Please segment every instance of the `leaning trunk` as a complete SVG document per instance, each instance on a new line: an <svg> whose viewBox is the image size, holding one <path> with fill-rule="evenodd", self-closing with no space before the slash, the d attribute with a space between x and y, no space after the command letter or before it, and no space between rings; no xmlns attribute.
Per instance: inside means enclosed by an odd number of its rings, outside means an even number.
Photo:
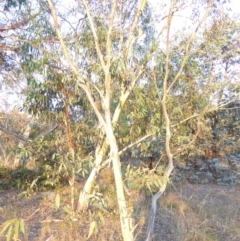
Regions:
<svg viewBox="0 0 240 241"><path fill-rule="evenodd" d="M132 241L134 240L133 233L132 221L131 217L128 216L125 197L124 192L124 188L121 169L118 146L116 141L110 116L106 114L107 123L108 129L107 127L106 133L108 140L110 144L110 155L113 166L114 175L116 188L118 205L119 209L120 217L121 228L124 241Z"/></svg>
<svg viewBox="0 0 240 241"><path fill-rule="evenodd" d="M84 187L79 196L78 204L78 208L76 209L80 210L87 209L88 207L89 201L89 197L91 193L96 177L101 167L101 165L103 158L105 147L104 145L98 147L95 153L95 157L94 166L84 186Z"/></svg>
<svg viewBox="0 0 240 241"><path fill-rule="evenodd" d="M116 142L112 142L111 147L111 157L113 165L114 174L116 187L119 210L122 233L124 241L132 241L134 240L133 235L132 218L128 215L127 211L125 198L124 193L124 187L122 179L121 168L118 151L118 148Z"/></svg>

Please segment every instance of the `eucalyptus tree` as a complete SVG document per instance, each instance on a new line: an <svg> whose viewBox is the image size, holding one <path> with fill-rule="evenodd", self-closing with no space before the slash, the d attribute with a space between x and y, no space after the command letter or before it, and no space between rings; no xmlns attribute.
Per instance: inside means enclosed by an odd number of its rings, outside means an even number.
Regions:
<svg viewBox="0 0 240 241"><path fill-rule="evenodd" d="M159 192L154 196L148 230L148 241L152 238L157 199L165 191L169 177L173 169L173 156L190 147L200 134L203 117L206 113L219 107L220 103L214 106L211 97L219 91L213 80L214 71L209 67L205 68L199 52L195 51L201 44L203 30L208 28L203 24L211 11L212 17L217 7L214 1L201 2L199 9L195 7L193 13L195 29L190 21L190 34L176 35L171 34L170 30L176 13L192 4L192 1L171 1L167 4L159 3L154 14L150 10L150 4L144 0L134 1L90 1L82 0L69 2L69 6L61 1L52 2L48 0L48 4L44 1L37 1L33 8L30 3L28 10L38 14L28 25L28 31L21 39L23 44L22 49L21 67L26 77L28 86L26 106L34 115L61 122L65 127L65 134L71 134L72 138L67 138L68 148L71 153L70 158L75 161L80 142L70 143L75 138L81 138L89 129L95 153L92 169L82 191L79 196L78 209L87 208L91 192L96 176L102 167L111 160L113 166L122 232L124 240L133 240L133 229L131 216L127 213L119 154L126 143L131 144L143 135L149 136L155 133L161 133L165 141L164 145L168 163ZM187 122L194 132L179 139L176 129ZM73 132L74 124L82 121L87 124ZM177 139L180 150L172 150L172 145ZM121 141L122 136L130 134L130 138ZM81 135L77 135L77 130L81 130ZM206 86L204 80L209 79Z"/></svg>
<svg viewBox="0 0 240 241"><path fill-rule="evenodd" d="M239 26L237 22L236 26L227 16L226 12L219 14L218 9L219 5L213 1L205 2L206 6L206 10L201 12L203 14L194 14L195 27L191 26L192 33L183 29L181 33L171 35L172 22L174 19L174 2L172 2L169 9L165 39L165 48L160 46L160 51L153 54L155 64L154 68L148 70L149 79L154 83L158 94L158 101L165 121L164 126L165 149L168 160L168 165L163 176L165 180L160 187L158 192L153 197L150 218L148 225L148 240L152 239L154 221L156 209L156 202L165 190L170 175L173 169L173 158L188 149L193 147L198 137L202 137L208 130L207 124L204 117L209 113L220 110L229 103L239 99L239 75L238 71L239 67L238 55L239 49L236 44L239 34ZM231 55L227 50L232 49Z"/></svg>
<svg viewBox="0 0 240 241"><path fill-rule="evenodd" d="M72 53L68 50L63 37L60 31L56 10L51 1L49 0L49 6L51 10L57 35L60 41L63 53L73 73L75 74L78 85L84 90L91 105L98 119L100 138L104 145L99 144L96 148L94 166L89 178L79 199L79 204L82 209L86 204L87 196L90 192L95 177L101 166L102 159L107 148L106 145L110 147L109 156L113 165L120 216L121 227L124 240L133 240L131 220L127 213L122 177L117 142L114 132L114 126L119 117L122 107L134 86L136 82L143 73L143 66L138 65L135 69L136 64L132 54L132 48L135 43L141 34L141 26L138 26L146 1L140 1L136 6L135 2L120 2L115 1L111 3L107 2L89 2L83 1L79 2L79 11L85 11L87 22L90 27L92 34L90 43L94 43L96 63L98 73L91 76L91 74L87 75L88 65L84 72L80 70L81 66L76 65L72 58ZM118 87L120 87L118 95L119 101L117 106L113 112L111 112L110 105L115 81L118 81ZM121 76L118 77L110 73L117 63L117 70ZM100 102L100 106L97 106L96 99ZM82 57L80 51L79 55Z"/></svg>
<svg viewBox="0 0 240 241"><path fill-rule="evenodd" d="M49 0L49 9L45 2L36 1L36 5L28 11L40 13L28 24L28 33L21 40L23 44L22 49L24 54L21 59L21 67L26 77L28 87L27 91L26 108L33 114L41 118L59 120L59 116L50 114L58 112L66 113L65 117L70 115L71 121L81 122L81 118L86 118L91 111L87 110L88 114L83 112L87 105L80 100L88 99L96 116L92 126L87 127L93 129L98 140L95 145L95 159L91 173L79 199L79 208L87 208L88 200L95 177L100 169L103 158L109 156L113 164L121 219L121 223L124 240L132 240L131 220L127 213L122 180L117 141L114 133L114 129L122 109L127 98L144 71L143 66L148 62L142 57L148 49L142 48L143 44L139 40L138 49L133 47L141 36L147 44L147 34L143 35L144 27L151 29L147 24L149 24L148 15L144 10L146 2L141 0L138 4L132 1L119 3L115 1L111 3L105 2L73 2L74 7L61 9L61 2L53 4ZM76 14L80 18L76 21L71 19L70 14ZM73 159L75 156L75 149L71 147ZM50 8L53 19L53 26L50 19ZM67 127L69 119L65 121ZM133 56L134 50L136 54Z"/></svg>

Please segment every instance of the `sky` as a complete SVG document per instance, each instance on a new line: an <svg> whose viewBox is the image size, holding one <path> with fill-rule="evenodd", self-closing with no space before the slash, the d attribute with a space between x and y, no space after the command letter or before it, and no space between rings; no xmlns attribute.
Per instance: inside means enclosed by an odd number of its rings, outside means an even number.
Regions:
<svg viewBox="0 0 240 241"><path fill-rule="evenodd" d="M232 8L235 12L240 13L240 1L238 0L230 0L230 4Z"/></svg>

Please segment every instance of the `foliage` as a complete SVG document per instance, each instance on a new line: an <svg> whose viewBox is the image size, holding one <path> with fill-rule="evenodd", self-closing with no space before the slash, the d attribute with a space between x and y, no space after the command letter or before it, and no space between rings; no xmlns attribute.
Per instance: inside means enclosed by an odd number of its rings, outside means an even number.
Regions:
<svg viewBox="0 0 240 241"><path fill-rule="evenodd" d="M149 170L149 168L147 167L142 166L134 170L135 169L130 168L129 164L126 169L125 177L125 181L127 184L129 188L139 190L139 191L148 189L151 193L151 194L156 193L161 186L163 186L164 182L168 180L163 176L165 167L161 166L160 166L156 169Z"/></svg>
<svg viewBox="0 0 240 241"><path fill-rule="evenodd" d="M0 236L3 236L5 233L6 239L8 241L14 240L18 240L18 238L20 233L25 234L25 228L24 221L23 219L19 219L15 218L13 219L5 221L1 226L3 226L2 227L0 231Z"/></svg>
<svg viewBox="0 0 240 241"><path fill-rule="evenodd" d="M64 185L68 184L68 177L65 172L60 172L57 168L53 168L48 165L42 165L40 169L34 170L30 170L20 165L16 170L11 170L5 167L0 167L0 188L5 189L16 188L21 190L28 195L32 192L38 191L51 190Z"/></svg>

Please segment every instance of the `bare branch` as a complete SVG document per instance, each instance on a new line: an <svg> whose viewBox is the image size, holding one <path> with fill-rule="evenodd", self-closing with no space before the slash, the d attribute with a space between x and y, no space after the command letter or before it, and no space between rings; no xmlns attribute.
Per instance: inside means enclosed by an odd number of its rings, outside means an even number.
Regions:
<svg viewBox="0 0 240 241"><path fill-rule="evenodd" d="M188 117L176 124L175 125L171 125L171 127L175 127L181 124L182 124L190 119L194 118L200 115L196 113L194 113L194 114Z"/></svg>
<svg viewBox="0 0 240 241"><path fill-rule="evenodd" d="M149 134L148 134L135 141L135 142L130 144L118 152L119 155L121 155L127 150L135 146L143 141L148 138L152 136L153 134L151 133ZM108 159L102 162L101 167L103 168L107 166L111 161L111 160L109 157Z"/></svg>
<svg viewBox="0 0 240 241"><path fill-rule="evenodd" d="M54 6L52 2L52 0L48 0L49 6L50 7L53 19L56 32L60 42L64 55L65 56L73 71L78 77L81 81L83 83L85 83L85 79L80 76L78 71L76 67L72 61L72 60L69 54L66 46L63 40L62 34L61 34L58 23L57 18L57 17Z"/></svg>
<svg viewBox="0 0 240 241"><path fill-rule="evenodd" d="M106 47L107 59L107 68L110 68L111 56L111 35L113 27L114 16L116 9L117 4L117 0L114 0L114 1L111 13L110 15L109 24L107 35Z"/></svg>
<svg viewBox="0 0 240 241"><path fill-rule="evenodd" d="M10 130L6 128L2 125L0 123L0 131L4 132L6 134L14 137L24 142L25 142L29 139L23 136L21 136L14 131L12 130Z"/></svg>
<svg viewBox="0 0 240 241"><path fill-rule="evenodd" d="M113 126L116 123L119 117L121 111L128 97L135 85L138 79L139 79L143 72L143 68L142 65L138 72L136 76L134 77L133 78L131 82L127 88L122 92L120 97L119 102L114 112L112 120Z"/></svg>
<svg viewBox="0 0 240 241"><path fill-rule="evenodd" d="M58 126L58 124L57 123L53 123L49 128L42 133L41 133L35 138L36 140L41 138L42 137L46 136L53 132Z"/></svg>
<svg viewBox="0 0 240 241"><path fill-rule="evenodd" d="M55 9L53 5L52 0L48 0L49 6L51 10L53 19L54 20L54 24L58 38L59 38L60 42L64 55L66 58L70 66L74 73L77 77L77 80L80 86L85 92L94 110L96 115L97 115L98 119L102 126L104 126L106 125L104 120L100 112L97 107L96 103L94 102L94 98L93 98L84 78L80 75L69 54L66 46L63 40L59 27L56 14Z"/></svg>
<svg viewBox="0 0 240 241"><path fill-rule="evenodd" d="M104 66L105 76L105 88L106 94L105 107L108 108L109 108L110 100L110 96L111 80L111 76L109 72L111 61L111 36L113 25L114 16L116 9L117 4L117 0L115 0L113 4L113 5L110 16L109 25L107 36L106 47L106 52L107 56L106 65Z"/></svg>
<svg viewBox="0 0 240 241"><path fill-rule="evenodd" d="M87 2L84 0L79 0L79 2L82 2L86 11L86 12L90 25L93 35L96 49L97 53L99 59L103 69L105 69L105 64L102 52L100 48L100 47L97 34L96 31L93 21Z"/></svg>
<svg viewBox="0 0 240 241"><path fill-rule="evenodd" d="M142 13L142 12L144 9L146 2L146 0L141 0L136 14L128 35L129 36L126 42L126 45L125 58L127 58L128 54L129 51L131 46L136 42L137 38L134 38L133 33L137 25L139 19Z"/></svg>
<svg viewBox="0 0 240 241"><path fill-rule="evenodd" d="M11 46L0 43L0 51L15 51L20 49L20 46Z"/></svg>
<svg viewBox="0 0 240 241"><path fill-rule="evenodd" d="M135 146L144 140L152 136L154 134L151 133L149 134L148 134L143 137L142 137L134 142L135 143L132 143L124 148L120 151L119 150L119 155L121 155L127 150L133 147L134 146Z"/></svg>
<svg viewBox="0 0 240 241"><path fill-rule="evenodd" d="M28 24L29 20L23 19L23 20L14 24L12 24L8 26L4 26L0 27L0 32L2 32L10 30L14 30L18 28L27 24Z"/></svg>
<svg viewBox="0 0 240 241"><path fill-rule="evenodd" d="M197 130L193 137L191 141L185 145L181 147L182 148L173 153L174 157L175 156L181 153L186 150L194 143L195 143L196 140L200 133L201 129L200 121L201 119L199 116L197 123ZM202 115L201 116L202 118Z"/></svg>
<svg viewBox="0 0 240 241"><path fill-rule="evenodd" d="M195 30L190 37L186 45L185 49L185 53L178 72L175 76L172 82L169 86L167 90L167 93L171 90L173 86L176 82L181 74L187 60L189 56L188 57L188 53L190 45L192 42L204 20L206 19L213 4L213 2L215 0L210 1L212 2L209 2L208 6L202 18L199 22Z"/></svg>

